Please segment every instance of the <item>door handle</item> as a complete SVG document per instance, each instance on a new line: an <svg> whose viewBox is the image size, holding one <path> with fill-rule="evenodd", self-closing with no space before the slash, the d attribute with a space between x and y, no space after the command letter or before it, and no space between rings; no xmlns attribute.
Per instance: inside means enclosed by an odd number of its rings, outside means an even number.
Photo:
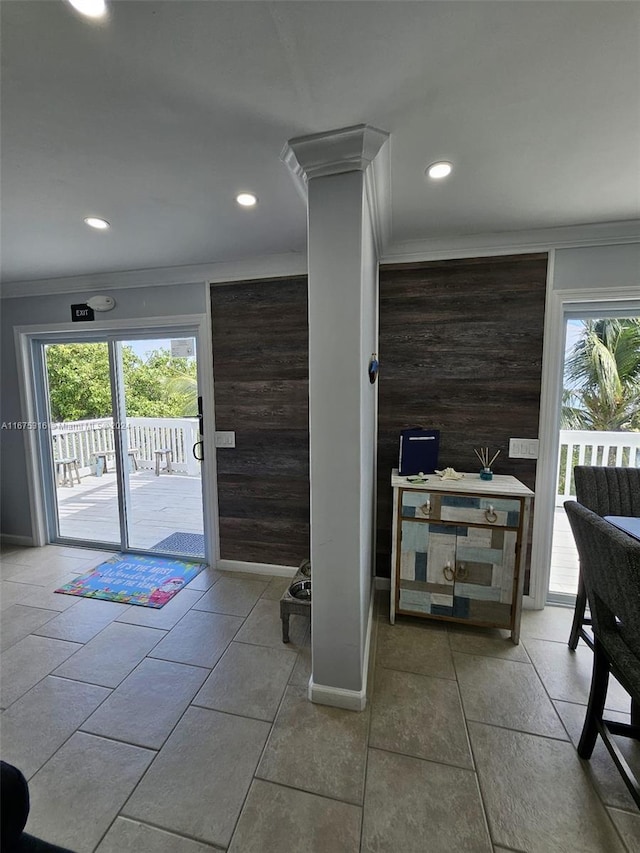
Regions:
<svg viewBox="0 0 640 853"><path fill-rule="evenodd" d="M468 575L468 569L464 563L460 563L456 572L456 580L463 581L467 579Z"/></svg>
<svg viewBox="0 0 640 853"><path fill-rule="evenodd" d="M493 505L489 505L488 509L485 512L485 517L489 523L496 523L498 516L494 509Z"/></svg>
<svg viewBox="0 0 640 853"><path fill-rule="evenodd" d="M200 440L193 445L192 452L195 459L199 461L203 461L204 455L204 444L202 440ZM198 452L198 447L200 449Z"/></svg>
<svg viewBox="0 0 640 853"><path fill-rule="evenodd" d="M202 437L204 434L204 426L203 405L202 396L198 396L197 401L197 406L199 426L199 432Z"/></svg>
<svg viewBox="0 0 640 853"><path fill-rule="evenodd" d="M419 512L424 516L429 516L431 511L431 501L429 497L424 504L419 507Z"/></svg>

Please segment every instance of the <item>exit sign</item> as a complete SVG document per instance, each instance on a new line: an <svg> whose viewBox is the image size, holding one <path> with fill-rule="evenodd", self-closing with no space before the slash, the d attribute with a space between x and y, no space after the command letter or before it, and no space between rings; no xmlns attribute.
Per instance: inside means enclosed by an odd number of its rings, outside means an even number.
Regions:
<svg viewBox="0 0 640 853"><path fill-rule="evenodd" d="M74 305L71 305L71 317L73 322L81 322L92 321L95 319L94 314L94 310L86 304L78 304Z"/></svg>

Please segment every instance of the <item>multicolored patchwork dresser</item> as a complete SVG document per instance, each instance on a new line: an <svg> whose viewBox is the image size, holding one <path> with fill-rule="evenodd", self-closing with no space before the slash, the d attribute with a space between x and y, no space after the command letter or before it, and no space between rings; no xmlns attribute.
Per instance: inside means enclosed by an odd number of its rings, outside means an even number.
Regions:
<svg viewBox="0 0 640 853"><path fill-rule="evenodd" d="M479 474L467 473L462 480L442 480L435 474L429 475L425 483L413 484L393 470L392 479L394 498L392 570L391 623L395 622L396 613L509 629L514 643L519 643L519 637L528 525L533 492L515 477L495 474L491 481L481 480Z"/></svg>

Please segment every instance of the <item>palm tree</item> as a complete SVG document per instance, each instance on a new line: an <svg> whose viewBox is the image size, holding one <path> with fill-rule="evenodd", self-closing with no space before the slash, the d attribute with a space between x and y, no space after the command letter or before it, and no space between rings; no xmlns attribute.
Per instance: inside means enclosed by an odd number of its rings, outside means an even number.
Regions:
<svg viewBox="0 0 640 853"><path fill-rule="evenodd" d="M197 379L195 376L183 373L173 373L166 376L166 385L167 393L178 399L182 417L194 417L198 415L197 388Z"/></svg>
<svg viewBox="0 0 640 853"><path fill-rule="evenodd" d="M565 389L563 395L562 426L568 429L584 429L596 431L640 431L640 318L625 319L605 319L584 321L582 335L574 346L565 366Z"/></svg>

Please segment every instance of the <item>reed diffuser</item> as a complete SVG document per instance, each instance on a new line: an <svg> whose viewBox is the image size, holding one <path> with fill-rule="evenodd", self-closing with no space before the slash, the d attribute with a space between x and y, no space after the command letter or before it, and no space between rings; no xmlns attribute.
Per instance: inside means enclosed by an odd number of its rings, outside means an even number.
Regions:
<svg viewBox="0 0 640 853"><path fill-rule="evenodd" d="M482 465L480 473L480 478L484 480L492 480L493 474L491 466L501 451L499 449L490 459L489 447L477 449L474 448L474 452L480 461Z"/></svg>

